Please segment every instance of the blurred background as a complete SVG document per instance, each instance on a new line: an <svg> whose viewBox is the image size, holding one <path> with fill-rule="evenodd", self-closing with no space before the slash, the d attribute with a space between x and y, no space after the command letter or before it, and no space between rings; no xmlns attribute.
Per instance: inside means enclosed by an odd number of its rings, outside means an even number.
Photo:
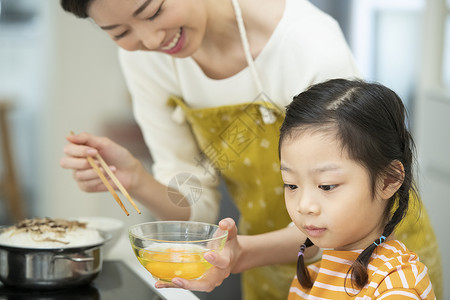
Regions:
<svg viewBox="0 0 450 300"><path fill-rule="evenodd" d="M59 160L64 154L65 137L71 131L78 132L87 131L94 134L107 136L129 148L151 170L151 158L133 119L128 92L118 66L116 45L91 21L78 19L63 12L56 0L1 0L0 26L0 175L0 224L10 224L24 217L57 217L106 216L121 219L127 225L152 220L151 214L140 205L143 214L126 217L108 193L88 194L79 190L70 172L59 167ZM381 82L396 91L404 101L410 112L410 125L417 143L419 158L419 181L423 202L427 208L440 243L444 267L445 299L450 299L450 257L444 254L450 247L450 237L447 232L450 222L447 215L450 210L450 194L447 188L450 183L450 0L310 0L338 20L366 79ZM222 216L239 217L226 195L222 205Z"/></svg>

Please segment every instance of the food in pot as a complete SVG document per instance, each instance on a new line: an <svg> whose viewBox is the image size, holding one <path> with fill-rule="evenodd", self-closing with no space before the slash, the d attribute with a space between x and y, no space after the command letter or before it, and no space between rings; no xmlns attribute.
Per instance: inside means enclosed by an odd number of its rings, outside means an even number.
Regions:
<svg viewBox="0 0 450 300"><path fill-rule="evenodd" d="M62 219L40 218L35 218L31 219L25 219L13 226L7 228L0 233L0 245L13 247L30 248L67 248L88 246L95 244L102 243L103 239L97 230L86 227L86 223Z"/></svg>

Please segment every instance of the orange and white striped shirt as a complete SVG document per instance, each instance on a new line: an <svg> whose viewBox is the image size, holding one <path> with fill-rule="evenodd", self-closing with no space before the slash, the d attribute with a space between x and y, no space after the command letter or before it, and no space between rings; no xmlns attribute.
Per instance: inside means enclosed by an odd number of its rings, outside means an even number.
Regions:
<svg viewBox="0 0 450 300"><path fill-rule="evenodd" d="M309 299L315 300L334 299L358 299L362 300L377 299L381 300L404 299L436 299L425 265L419 261L418 256L407 249L403 243L397 240L383 243L377 247L372 255L368 268L368 283L360 290L352 288L350 280L351 276L347 274L349 268L352 263L363 250L347 251L324 250L322 260L307 267L314 283L312 289L303 289L295 276L290 289L288 300Z"/></svg>

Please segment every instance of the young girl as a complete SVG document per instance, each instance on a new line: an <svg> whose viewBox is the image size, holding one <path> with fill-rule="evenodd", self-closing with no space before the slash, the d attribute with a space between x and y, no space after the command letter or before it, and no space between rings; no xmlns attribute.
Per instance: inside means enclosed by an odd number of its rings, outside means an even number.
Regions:
<svg viewBox="0 0 450 300"><path fill-rule="evenodd" d="M286 117L282 125L279 146L282 176L285 186L285 199L287 210L294 223L308 238L300 248L296 276L291 286L288 299L312 299L339 299L355 297L359 299L436 299L424 264L420 262L416 254L408 250L403 243L395 238L395 229L413 203L408 203L415 191L412 175L413 153L413 141L406 127L406 112L401 100L394 92L382 85L341 79L336 79L315 85L297 96L287 108ZM303 249L314 244L324 249L321 261L306 268L303 259Z"/></svg>

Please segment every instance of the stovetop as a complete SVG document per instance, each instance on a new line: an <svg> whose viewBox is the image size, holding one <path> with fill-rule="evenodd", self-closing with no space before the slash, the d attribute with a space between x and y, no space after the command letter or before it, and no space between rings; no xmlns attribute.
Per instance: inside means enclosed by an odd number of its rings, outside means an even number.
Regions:
<svg viewBox="0 0 450 300"><path fill-rule="evenodd" d="M49 291L35 291L23 289L19 289L7 288L0 283L0 300L92 300L100 299L105 300L123 300L127 299L140 300L164 300L165 298L147 284L126 265L120 261L104 261L102 270L94 281L90 284L74 288Z"/></svg>

